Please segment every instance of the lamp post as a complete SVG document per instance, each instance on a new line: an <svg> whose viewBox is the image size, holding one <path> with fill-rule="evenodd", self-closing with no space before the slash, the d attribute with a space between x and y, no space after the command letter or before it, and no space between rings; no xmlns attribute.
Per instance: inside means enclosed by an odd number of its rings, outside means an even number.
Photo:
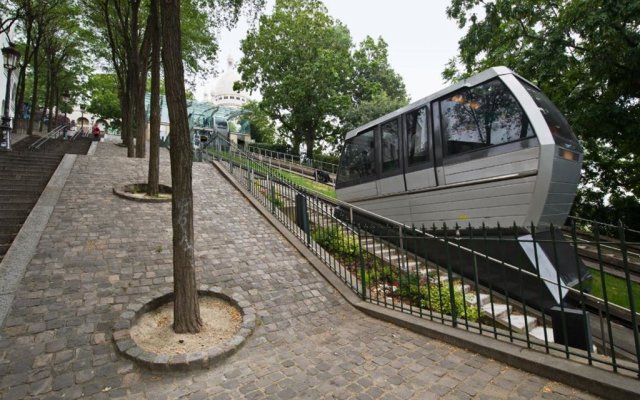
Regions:
<svg viewBox="0 0 640 400"><path fill-rule="evenodd" d="M10 123L11 119L9 115L10 90L11 88L10 84L12 72L16 68L20 54L13 43L9 42L9 46L2 49L2 53L4 61L4 66L7 70L7 83L6 87L4 111L2 119L2 124L0 125L0 129L2 133L2 140L0 140L0 150L11 150L11 142L10 137L11 127Z"/></svg>
<svg viewBox="0 0 640 400"><path fill-rule="evenodd" d="M70 94L68 90L69 89L65 89L62 94L62 100L65 105L65 110L64 115L65 121L64 119L65 126L67 123L67 106L70 99Z"/></svg>
<svg viewBox="0 0 640 400"><path fill-rule="evenodd" d="M70 95L68 89L65 89L62 94L62 100L64 104L65 109L64 112L64 119L63 126L64 124L63 133L63 140L66 140L67 132L68 128L67 109L68 103L70 99Z"/></svg>
<svg viewBox="0 0 640 400"><path fill-rule="evenodd" d="M80 104L81 116L81 131L83 135L85 134L84 129L84 116L85 108L86 108L85 104Z"/></svg>

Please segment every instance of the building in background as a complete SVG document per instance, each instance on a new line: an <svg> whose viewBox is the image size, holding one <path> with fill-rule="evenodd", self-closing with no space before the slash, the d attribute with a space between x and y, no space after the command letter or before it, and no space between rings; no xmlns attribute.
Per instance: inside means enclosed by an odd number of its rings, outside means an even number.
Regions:
<svg viewBox="0 0 640 400"><path fill-rule="evenodd" d="M227 69L218 78L212 91L204 96L204 101L192 100L187 100L187 110L191 127L195 130L194 135L195 141L203 133L210 135L218 134L241 147L252 143L249 124L242 119L242 106L251 98L246 91L234 91L233 83L241 78L235 67L234 61L230 56L227 61ZM160 96L161 120L160 132L161 140L165 142L170 130L170 121L165 96ZM150 112L149 106L151 94L147 93L145 97L145 104L148 120Z"/></svg>

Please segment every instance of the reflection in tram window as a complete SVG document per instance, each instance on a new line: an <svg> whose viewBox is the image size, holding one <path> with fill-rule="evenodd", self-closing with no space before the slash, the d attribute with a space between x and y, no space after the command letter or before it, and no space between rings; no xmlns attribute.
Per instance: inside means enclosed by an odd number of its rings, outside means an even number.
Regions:
<svg viewBox="0 0 640 400"><path fill-rule="evenodd" d="M382 170L383 172L395 170L400 166L399 160L400 160L398 128L398 120L392 120L382 125Z"/></svg>
<svg viewBox="0 0 640 400"><path fill-rule="evenodd" d="M440 102L441 119L444 138L446 144L445 151L447 155L451 155L474 150L481 148L515 141L535 135L521 107L510 92L500 80L494 80L456 94Z"/></svg>
<svg viewBox="0 0 640 400"><path fill-rule="evenodd" d="M522 82L524 86L535 102L543 116L557 144L572 148L579 148L580 145L571 127L566 119L558 109L542 92L525 82Z"/></svg>
<svg viewBox="0 0 640 400"><path fill-rule="evenodd" d="M426 108L421 108L406 115L407 136L408 148L408 164L413 165L425 161L429 161L429 151L430 147L427 126L427 117Z"/></svg>
<svg viewBox="0 0 640 400"><path fill-rule="evenodd" d="M375 171L374 130L369 130L358 135L346 141L341 159L338 179L344 182L368 179L374 179L376 176Z"/></svg>

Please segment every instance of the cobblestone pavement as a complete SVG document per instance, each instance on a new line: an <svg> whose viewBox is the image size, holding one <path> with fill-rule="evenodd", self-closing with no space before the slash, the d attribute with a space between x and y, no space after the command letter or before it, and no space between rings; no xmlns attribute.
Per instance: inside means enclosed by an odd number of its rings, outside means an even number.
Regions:
<svg viewBox="0 0 640 400"><path fill-rule="evenodd" d="M125 159L126 149L101 142L95 156L79 156L17 293L0 341L0 395L1 399L38 398L52 399L103 398L195 399L326 398L354 399L507 398L594 398L589 395L452 346L404 330L356 312L328 285L305 259L224 180L210 164L194 164L194 182L196 249L199 284L218 286L238 292L254 305L260 320L257 329L241 350L214 369L184 373L151 373L116 355L111 338L113 326L123 309L141 297L172 287L170 204L135 203L116 197L111 192L114 185L146 181L147 160ZM169 184L168 154L163 152L161 183Z"/></svg>

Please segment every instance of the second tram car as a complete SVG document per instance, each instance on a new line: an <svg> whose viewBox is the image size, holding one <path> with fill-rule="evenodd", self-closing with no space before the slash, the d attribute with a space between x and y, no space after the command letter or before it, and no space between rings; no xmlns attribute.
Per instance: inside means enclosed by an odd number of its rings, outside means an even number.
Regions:
<svg viewBox="0 0 640 400"><path fill-rule="evenodd" d="M572 205L580 178L583 154L581 146L564 116L537 87L505 67L494 67L348 132L346 137L336 181L337 199L409 226L445 226L479 227L512 226L525 227L519 234L523 241L513 249L489 251L490 255L518 253L512 257L529 259L527 269L548 277L552 281L559 275L565 285L572 286L588 278L588 274L567 243L563 243L558 256L549 254L548 246L541 245L542 260L532 260L532 244L525 244L528 233L525 228L533 224L539 232L535 235L541 242L552 237L563 242L561 232L548 230L551 224L559 226L565 222ZM538 302L543 308L559 303L566 292L559 291L547 282L547 293ZM505 290L509 290L509 282L498 282Z"/></svg>

